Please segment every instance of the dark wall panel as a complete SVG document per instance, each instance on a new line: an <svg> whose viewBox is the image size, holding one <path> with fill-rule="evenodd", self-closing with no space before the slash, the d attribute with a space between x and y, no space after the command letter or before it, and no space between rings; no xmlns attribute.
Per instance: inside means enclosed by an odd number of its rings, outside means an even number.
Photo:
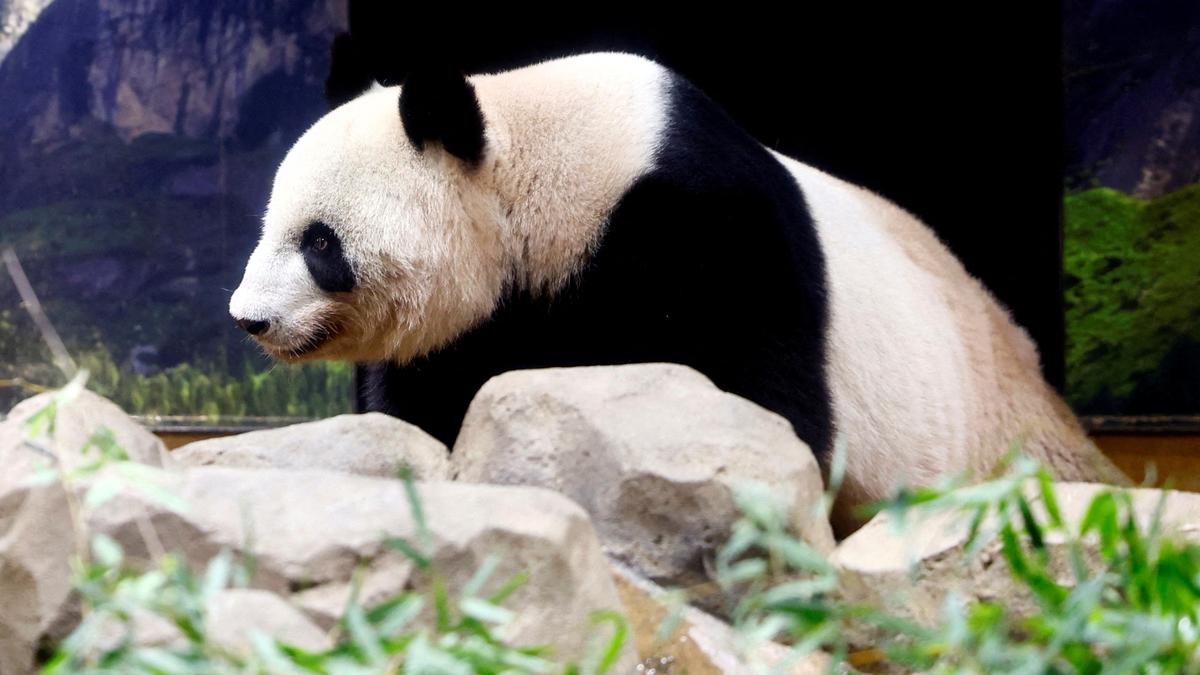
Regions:
<svg viewBox="0 0 1200 675"><path fill-rule="evenodd" d="M834 10L780 4L775 11L742 6L716 14L624 13L608 5L561 4L558 11L477 13L466 9L449 12L390 8L392 3L351 2L352 38L377 77L398 82L415 62L445 60L471 72L500 70L555 56L597 49L627 50L651 56L685 74L721 103L760 140L779 150L883 194L924 219L1013 312L1039 343L1047 376L1056 386L1062 384L1063 332L1060 280L1061 132L1060 7L1052 2L923 9L906 2L872 8L849 2Z"/></svg>

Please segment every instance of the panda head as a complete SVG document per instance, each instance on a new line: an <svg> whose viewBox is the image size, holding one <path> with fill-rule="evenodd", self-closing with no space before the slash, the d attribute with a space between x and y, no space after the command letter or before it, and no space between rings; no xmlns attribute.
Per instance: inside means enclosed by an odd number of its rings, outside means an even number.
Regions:
<svg viewBox="0 0 1200 675"><path fill-rule="evenodd" d="M500 208L488 159L494 139L471 84L458 72L432 71L410 76L402 88L374 88L325 115L294 144L277 171L260 238L230 303L231 316L273 357L286 361L324 359L405 361L443 345L491 313L506 282Z"/></svg>

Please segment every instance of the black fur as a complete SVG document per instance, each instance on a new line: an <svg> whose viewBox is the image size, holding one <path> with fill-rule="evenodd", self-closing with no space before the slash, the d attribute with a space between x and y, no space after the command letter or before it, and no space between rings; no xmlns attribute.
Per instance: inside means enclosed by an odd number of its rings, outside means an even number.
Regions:
<svg viewBox="0 0 1200 675"><path fill-rule="evenodd" d="M468 404L484 381L511 369L662 361L686 364L708 375L719 386L782 414L820 457L827 457L832 431L830 396L825 377L825 338L828 315L824 258L802 195L788 171L692 84L679 78L672 83L670 125L653 171L633 185L612 214L600 246L574 284L547 303L516 292L502 303L491 319L441 351L406 365L372 364L360 371L360 400L368 410L384 411L416 424L448 444L453 442Z"/></svg>
<svg viewBox="0 0 1200 675"><path fill-rule="evenodd" d="M423 151L428 142L440 142L449 153L471 164L477 163L483 156L485 142L483 117L473 87L461 72L442 67L415 69L405 80L401 89L399 108L404 129L411 142L419 151Z"/></svg>
<svg viewBox="0 0 1200 675"><path fill-rule="evenodd" d="M335 293L352 291L356 285L356 277L346 257L340 240L332 228L322 222L314 222L307 227L302 236L300 246L307 268L318 287L327 292Z"/></svg>
<svg viewBox="0 0 1200 675"><path fill-rule="evenodd" d="M342 33L335 38L331 48L330 63L330 73L325 82L325 98L331 107L337 107L367 91L375 80L366 59L358 45L349 33Z"/></svg>

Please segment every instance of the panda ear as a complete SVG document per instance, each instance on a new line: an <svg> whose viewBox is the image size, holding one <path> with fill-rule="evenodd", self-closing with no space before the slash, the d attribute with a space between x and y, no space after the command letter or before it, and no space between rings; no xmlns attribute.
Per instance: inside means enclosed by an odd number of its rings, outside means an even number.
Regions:
<svg viewBox="0 0 1200 675"><path fill-rule="evenodd" d="M428 142L438 142L451 154L470 164L477 164L482 158L485 144L483 116L473 87L462 73L449 67L415 69L402 84L399 101L399 111L406 134L418 151L423 151Z"/></svg>

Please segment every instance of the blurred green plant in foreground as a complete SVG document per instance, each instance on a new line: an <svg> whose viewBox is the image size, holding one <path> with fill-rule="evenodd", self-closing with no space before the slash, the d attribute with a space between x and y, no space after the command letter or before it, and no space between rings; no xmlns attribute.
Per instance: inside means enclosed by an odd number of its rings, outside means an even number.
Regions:
<svg viewBox="0 0 1200 675"><path fill-rule="evenodd" d="M1005 604L1015 597L967 604L951 594L936 625L919 625L875 607L849 605L832 599L839 583L837 570L806 544L786 533L786 508L772 503L765 490L748 489L738 497L744 514L717 560L721 585L748 591L734 611L734 621L746 649L766 639L794 644L794 660L818 648L832 652L835 664L849 661L887 671L968 674L1009 673L1200 673L1200 546L1165 534L1160 525L1167 492L1162 495L1148 526L1139 526L1130 493L1114 488L1096 493L1078 524L1063 519L1049 473L1028 458L1015 457L1004 477L969 486L950 480L936 487L903 491L879 506L902 535L914 519L950 512L959 514L968 534L962 552L964 565L990 542L998 542L1002 558L1019 592L1034 599L1039 612L1021 616ZM846 636L850 627L864 628L881 637L875 647L852 655ZM1066 551L1072 578L1062 581L1053 573L1052 557ZM832 484L840 480L839 460L835 460ZM1046 541L1056 541L1054 553Z"/></svg>

